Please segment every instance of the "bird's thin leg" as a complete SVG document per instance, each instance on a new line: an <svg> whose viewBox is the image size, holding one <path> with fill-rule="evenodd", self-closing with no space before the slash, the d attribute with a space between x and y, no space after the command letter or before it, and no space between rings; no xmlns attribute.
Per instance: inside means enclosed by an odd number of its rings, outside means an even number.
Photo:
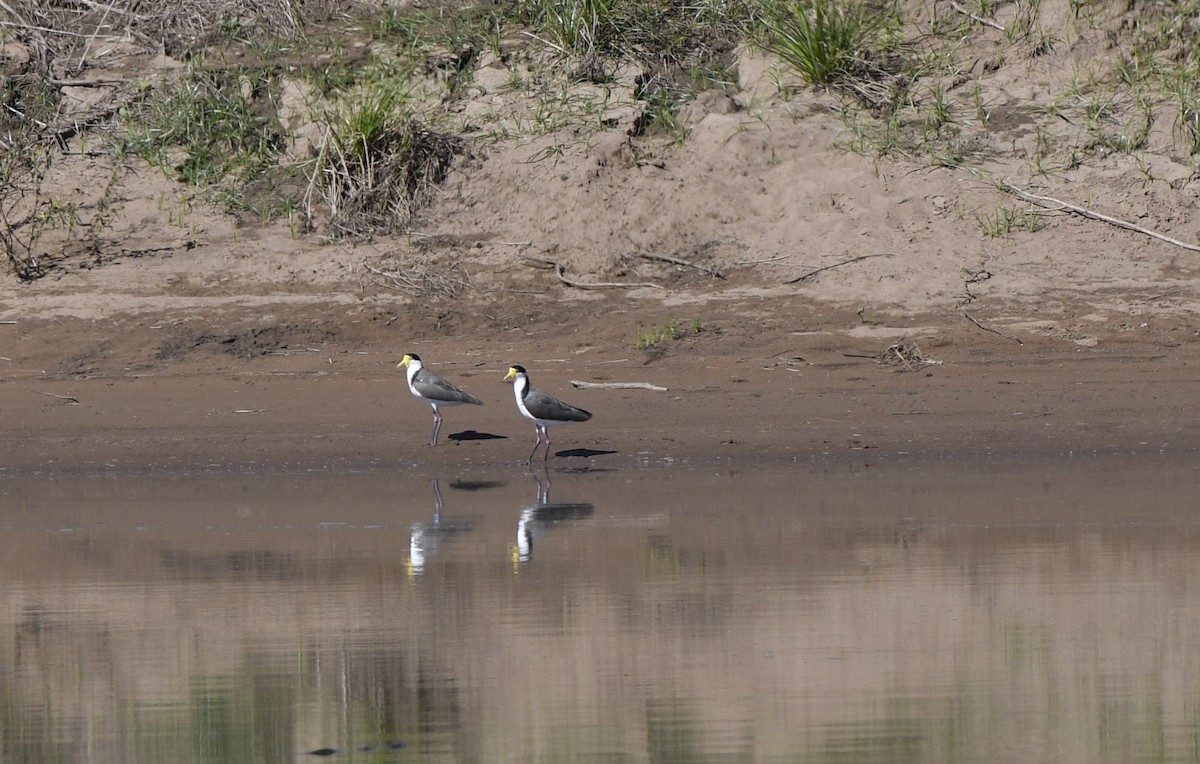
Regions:
<svg viewBox="0 0 1200 764"><path fill-rule="evenodd" d="M551 440L550 439L549 433L547 428L542 428L542 432L544 432L546 437L545 441L545 445L544 462L548 462L548 458L550 447Z"/></svg>
<svg viewBox="0 0 1200 764"><path fill-rule="evenodd" d="M532 459L536 453L541 441L541 429L535 425L535 442L533 448L526 461L527 465L531 465Z"/></svg>
<svg viewBox="0 0 1200 764"><path fill-rule="evenodd" d="M434 419L434 426L430 443L431 446L436 446L442 421L442 417L436 408L433 409Z"/></svg>
<svg viewBox="0 0 1200 764"><path fill-rule="evenodd" d="M434 511L433 524L438 525L440 522L441 513L443 508L443 500L438 479L434 478L432 484L434 495L434 503L435 509Z"/></svg>

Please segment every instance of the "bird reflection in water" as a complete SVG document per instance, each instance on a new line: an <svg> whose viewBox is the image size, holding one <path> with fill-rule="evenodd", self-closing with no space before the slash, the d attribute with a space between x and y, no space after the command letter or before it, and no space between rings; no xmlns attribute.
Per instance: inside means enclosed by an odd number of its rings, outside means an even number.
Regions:
<svg viewBox="0 0 1200 764"><path fill-rule="evenodd" d="M413 525L410 537L410 552L407 567L408 577L413 578L423 574L427 563L437 552L441 546L461 534L471 530L471 523L466 520L443 519L443 500L438 479L434 478L431 482L434 496L434 512L430 521Z"/></svg>
<svg viewBox="0 0 1200 764"><path fill-rule="evenodd" d="M523 508L519 517L516 533L516 544L512 553L514 568L518 568L531 560L535 543L545 534L559 524L583 519L593 515L595 505L587 503L551 502L550 497L551 481L547 472L542 480L537 474L532 474L537 487L536 499L534 503Z"/></svg>

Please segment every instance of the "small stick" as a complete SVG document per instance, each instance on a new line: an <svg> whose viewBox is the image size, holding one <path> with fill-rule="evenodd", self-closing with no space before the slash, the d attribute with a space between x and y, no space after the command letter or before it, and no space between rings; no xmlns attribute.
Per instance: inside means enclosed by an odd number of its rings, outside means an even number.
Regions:
<svg viewBox="0 0 1200 764"><path fill-rule="evenodd" d="M114 85L127 84L130 80L122 78L102 78L104 79L81 80L62 80L54 79L50 80L50 84L59 87L101 87Z"/></svg>
<svg viewBox="0 0 1200 764"><path fill-rule="evenodd" d="M19 23L2 20L0 20L0 26L5 26L37 32L46 32L58 35L74 37L82 39L88 37L88 35L69 31L39 26L26 23ZM115 36L107 35L101 38L103 39L110 40L121 39ZM0 8L8 10L7 6L0 2ZM42 34L37 36L42 40Z"/></svg>
<svg viewBox="0 0 1200 764"><path fill-rule="evenodd" d="M565 274L565 266L560 263L540 258L522 257L523 262L531 267L542 269L554 269L558 279L565 285L581 289L591 289L622 288L626 289L639 288L647 288L664 289L659 285L648 283L625 283L603 282L589 283L576 281L568 278Z"/></svg>
<svg viewBox="0 0 1200 764"><path fill-rule="evenodd" d="M588 367L611 364L628 362L628 358L624 358L622 359L616 359L597 362L591 364L587 364Z"/></svg>
<svg viewBox="0 0 1200 764"><path fill-rule="evenodd" d="M1004 27L996 22L976 15L956 2L951 2L952 9L964 15L980 24L1002 31L1006 31Z"/></svg>
<svg viewBox="0 0 1200 764"><path fill-rule="evenodd" d="M1003 188L1021 199L1046 207L1050 205L1056 205L1057 209L1073 213L1088 218L1104 222L1154 238L1158 239L1193 252L1200 252L1200 246L1189 244L1126 221L1097 212L1050 197L1033 194L1014 185L1005 179L1001 184Z"/></svg>
<svg viewBox="0 0 1200 764"><path fill-rule="evenodd" d="M788 254L764 259L746 260L737 261L732 264L735 266L745 266L769 263L775 262L790 258L794 255Z"/></svg>
<svg viewBox="0 0 1200 764"><path fill-rule="evenodd" d="M565 267L561 264L556 264L556 274L560 282L568 286L583 289L594 289L617 288L629 289L636 288L648 288L663 289L659 285L648 283L622 283L604 282L588 283L580 282L569 279L565 276Z"/></svg>
<svg viewBox="0 0 1200 764"><path fill-rule="evenodd" d="M639 257L647 259L661 261L692 268L699 270L717 278L724 278L723 274L715 268L708 266L702 265L678 258L670 256L653 253L638 253Z"/></svg>
<svg viewBox="0 0 1200 764"><path fill-rule="evenodd" d="M594 383L576 380L572 380L570 384L579 389L641 389L659 392L666 392L668 388L643 382Z"/></svg>
<svg viewBox="0 0 1200 764"><path fill-rule="evenodd" d="M786 284L793 284L807 279L824 271L872 258L879 257L893 257L895 253L875 253L855 257L836 263L818 268L802 275L784 282Z"/></svg>
<svg viewBox="0 0 1200 764"><path fill-rule="evenodd" d="M44 395L61 399L73 404L79 404L80 402L76 397L72 396L55 394L51 393L41 393Z"/></svg>
<svg viewBox="0 0 1200 764"><path fill-rule="evenodd" d="M997 334L997 335L1014 341L1023 346L1023 342L1017 337L1005 334L995 329L981 323L963 309L962 314L972 323L982 330Z"/></svg>

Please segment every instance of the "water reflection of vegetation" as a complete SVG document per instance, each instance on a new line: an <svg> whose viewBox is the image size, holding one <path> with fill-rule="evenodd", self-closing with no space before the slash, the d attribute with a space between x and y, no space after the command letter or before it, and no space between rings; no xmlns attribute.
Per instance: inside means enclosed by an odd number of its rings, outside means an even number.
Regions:
<svg viewBox="0 0 1200 764"><path fill-rule="evenodd" d="M290 760L293 756L291 733L295 726L295 683L284 674L248 672L231 676L195 678L189 690L187 702L180 707L169 703L131 708L130 761L148 761L232 762L237 761L276 762Z"/></svg>
<svg viewBox="0 0 1200 764"><path fill-rule="evenodd" d="M687 572L702 574L706 572L706 560L703 550L694 552L679 549L662 539L653 539L642 551L643 567L647 572L664 573L675 575Z"/></svg>
<svg viewBox="0 0 1200 764"><path fill-rule="evenodd" d="M548 491L530 506L525 487L489 495L446 481L449 514L473 520L472 532L441 548L420 580L407 578L405 565L412 526L446 524L422 479L393 526L347 528L283 531L281 522L237 545L207 533L147 542L98 536L64 539L56 563L86 566L61 578L40 557L20 568L17 545L8 546L9 599L0 612L0 762L153 761L323 761L955 762L1063 760L1097 762L1196 761L1200 726L1195 686L1195 558L1200 532L1122 528L1117 546L1090 553L1091 537L1053 528L1050 544L1024 530L923 525L919 544L900 544L890 515L869 523L836 521L732 524L725 513L672 515L656 504L636 513L574 475L555 487L567 498L604 497L603 510L541 527ZM503 558L524 509L534 510L524 528L546 540L517 576ZM308 758L305 751L336 749L333 759Z"/></svg>
<svg viewBox="0 0 1200 764"><path fill-rule="evenodd" d="M729 760L725 757L717 758L703 756L702 724L686 700L676 698L672 699L647 699L645 710L647 737L647 753L651 762L696 762Z"/></svg>

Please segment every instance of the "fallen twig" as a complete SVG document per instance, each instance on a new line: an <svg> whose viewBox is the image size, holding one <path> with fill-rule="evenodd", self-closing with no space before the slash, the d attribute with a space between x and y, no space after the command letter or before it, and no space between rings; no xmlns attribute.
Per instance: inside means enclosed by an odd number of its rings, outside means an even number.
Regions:
<svg viewBox="0 0 1200 764"><path fill-rule="evenodd" d="M737 261L732 264L735 266L746 266L776 262L794 257L790 254L786 254L764 259L745 260Z"/></svg>
<svg viewBox="0 0 1200 764"><path fill-rule="evenodd" d="M583 289L595 289L618 288L628 289L635 288L645 288L664 289L660 285L649 283L626 283L604 282L587 283L575 281L567 278L565 274L565 267L561 264L556 264L556 274L560 282L568 286Z"/></svg>
<svg viewBox="0 0 1200 764"><path fill-rule="evenodd" d="M857 256L843 261L818 268L808 272L798 277L785 281L784 284L793 284L807 279L824 271L872 258L879 257L893 257L895 253L874 253L870 254Z"/></svg>
<svg viewBox="0 0 1200 764"><path fill-rule="evenodd" d="M1184 242L1124 220L1113 217L1078 206L1055 198L1033 194L1014 185L1005 179L1001 183L1002 187L1022 200L1037 204L1048 209L1058 209L1103 222L1148 236L1194 252L1200 252L1200 246Z"/></svg>
<svg viewBox="0 0 1200 764"><path fill-rule="evenodd" d="M1018 338L1014 336L1008 335L993 328L985 325L980 322L972 316L967 311L963 310L961 311L965 318L982 330L997 334L997 335L1014 341L1023 346L1023 342Z"/></svg>
<svg viewBox="0 0 1200 764"><path fill-rule="evenodd" d="M956 2L951 2L952 9L964 15L978 23L998 30L1004 32L1005 28L997 22L978 16L960 5Z"/></svg>
<svg viewBox="0 0 1200 764"><path fill-rule="evenodd" d="M72 396L55 394L51 393L41 393L44 395L57 398L68 402L72 404L78 404L81 402L76 397Z"/></svg>
<svg viewBox="0 0 1200 764"><path fill-rule="evenodd" d="M579 389L642 389L659 392L666 392L668 388L643 382L594 383L576 380L572 380L570 384Z"/></svg>
<svg viewBox="0 0 1200 764"><path fill-rule="evenodd" d="M553 269L560 282L568 286L581 289L596 289L619 288L627 289L638 288L645 288L664 289L660 285L648 283L581 282L568 278L565 274L565 266L560 263L539 258L523 257L522 262L531 267L542 269Z"/></svg>
<svg viewBox="0 0 1200 764"><path fill-rule="evenodd" d="M53 79L49 81L52 86L59 87L101 87L126 84L131 81L124 78L103 78L101 79L79 80L65 80Z"/></svg>
<svg viewBox="0 0 1200 764"><path fill-rule="evenodd" d="M699 270L717 278L724 278L723 274L716 268L695 263L675 257L653 253L638 253L638 256L645 259L655 260L692 268Z"/></svg>

